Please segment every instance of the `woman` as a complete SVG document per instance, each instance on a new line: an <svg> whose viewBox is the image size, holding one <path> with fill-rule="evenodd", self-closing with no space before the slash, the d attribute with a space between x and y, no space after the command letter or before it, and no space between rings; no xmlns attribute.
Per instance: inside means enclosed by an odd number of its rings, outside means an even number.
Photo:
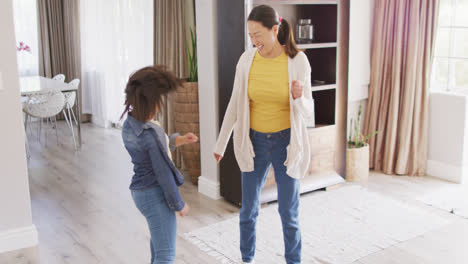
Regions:
<svg viewBox="0 0 468 264"><path fill-rule="evenodd" d="M169 264L174 262L176 248L176 210L182 217L188 214L189 208L180 195L177 187L183 184L183 178L172 162L170 151L176 147L184 144L196 142L198 139L192 132L182 136L176 133L169 138L157 122L152 121L157 114L163 98L169 93L174 91L182 83L173 74L160 67L146 67L137 71L130 77L125 90L126 95L124 115L128 114L123 126L122 135L125 147L129 153L134 167L134 173L130 187L133 200L138 209L147 220L151 236L150 242L151 264Z"/></svg>
<svg viewBox="0 0 468 264"><path fill-rule="evenodd" d="M282 221L286 263L290 264L301 263L301 236L298 219L300 186L299 179L305 175L310 161L309 143L307 133L306 120L314 116L314 105L311 92L311 69L306 55L296 47L291 27L288 22L280 17L272 7L265 5L254 7L248 17L248 33L256 48L244 52L237 65L232 96L228 105L214 153L215 159L219 162L222 158L231 133L234 129L234 150L238 164L242 172L242 206L240 212L240 249L244 263L254 263L256 235L256 220L259 210L259 197L271 164L273 165L278 191L279 212Z"/></svg>

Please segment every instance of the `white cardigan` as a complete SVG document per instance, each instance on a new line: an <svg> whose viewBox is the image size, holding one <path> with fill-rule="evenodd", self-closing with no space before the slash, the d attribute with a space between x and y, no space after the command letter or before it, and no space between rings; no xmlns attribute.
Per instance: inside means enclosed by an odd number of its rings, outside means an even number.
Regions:
<svg viewBox="0 0 468 264"><path fill-rule="evenodd" d="M298 179L304 177L310 163L310 151L309 140L306 123L306 120L313 120L314 116L314 103L311 91L311 68L306 55L301 51L293 58L288 57L289 89L291 132L291 136L290 143L287 147L287 158L284 164L287 168L287 174L292 177ZM234 133L233 140L235 157L242 172L250 172L254 170L254 159L255 155L252 143L249 136L250 124L250 114L248 92L248 82L250 70L257 49L253 48L244 52L240 58L237 65L232 95L226 111L214 152L223 156L229 139L233 129ZM294 101L291 92L291 85L293 80L302 81L303 87L303 95Z"/></svg>

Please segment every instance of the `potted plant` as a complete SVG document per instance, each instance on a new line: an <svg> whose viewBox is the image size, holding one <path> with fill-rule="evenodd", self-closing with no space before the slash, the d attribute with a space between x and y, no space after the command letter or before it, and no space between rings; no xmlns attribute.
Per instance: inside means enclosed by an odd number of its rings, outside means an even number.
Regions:
<svg viewBox="0 0 468 264"><path fill-rule="evenodd" d="M191 38L187 46L189 73L189 77L182 87L177 90L175 98L175 124L176 130L183 134L190 132L193 132L200 139L199 118L198 82L197 51L196 40L194 32L190 28ZM193 184L198 184L198 178L201 174L200 157L200 142L197 143L185 145L181 148L183 162L183 166L190 176Z"/></svg>
<svg viewBox="0 0 468 264"><path fill-rule="evenodd" d="M350 123L351 125L351 130L349 136L347 147L346 166L346 181L354 181L365 180L368 178L369 170L369 148L368 141L372 136L376 135L379 131L373 132L366 136L362 135L360 131L362 109L362 105L360 104L358 112L358 116L356 120L351 119Z"/></svg>

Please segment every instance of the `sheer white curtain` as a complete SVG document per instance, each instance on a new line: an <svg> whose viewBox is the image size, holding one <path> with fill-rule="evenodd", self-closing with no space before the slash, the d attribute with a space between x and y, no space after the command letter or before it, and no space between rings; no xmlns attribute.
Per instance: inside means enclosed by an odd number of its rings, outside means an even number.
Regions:
<svg viewBox="0 0 468 264"><path fill-rule="evenodd" d="M17 53L18 66L19 76L27 76L38 75L39 71L38 41L38 30L37 7L37 0L15 0L13 2L16 43L17 47L19 47L21 42L30 47L30 52L23 50Z"/></svg>
<svg viewBox="0 0 468 264"><path fill-rule="evenodd" d="M98 1L92 0L80 0L81 43L82 65L82 97L83 113L92 114L93 123L106 127L112 124L120 124L119 118L123 110L124 96L124 88L130 74L142 67L153 64L153 0L102 0Z"/></svg>

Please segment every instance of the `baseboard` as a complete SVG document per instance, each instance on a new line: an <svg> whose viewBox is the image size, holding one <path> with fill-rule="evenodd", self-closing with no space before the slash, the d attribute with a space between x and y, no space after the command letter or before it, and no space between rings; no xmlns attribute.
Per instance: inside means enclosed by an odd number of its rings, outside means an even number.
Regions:
<svg viewBox="0 0 468 264"><path fill-rule="evenodd" d="M40 257L39 246L37 245L35 246L26 248L22 248L17 250L7 251L9 252L0 253L0 263L5 264L40 264Z"/></svg>
<svg viewBox="0 0 468 264"><path fill-rule="evenodd" d="M427 160L427 169L426 174L430 176L436 177L442 179L452 182L459 183L466 183L468 179L468 174L467 176L468 168L465 166L458 166L438 161L432 160Z"/></svg>
<svg viewBox="0 0 468 264"><path fill-rule="evenodd" d="M221 199L220 190L220 184L219 182L215 182L201 175L198 179L198 191L212 199L216 200Z"/></svg>
<svg viewBox="0 0 468 264"><path fill-rule="evenodd" d="M31 225L31 226L8 230L0 232L0 253L25 248L33 247L38 245L38 234L35 225Z"/></svg>
<svg viewBox="0 0 468 264"><path fill-rule="evenodd" d="M109 128L111 126L110 122L106 121L101 117L96 115L92 115L91 118L91 122L95 125L100 126L98 127Z"/></svg>

